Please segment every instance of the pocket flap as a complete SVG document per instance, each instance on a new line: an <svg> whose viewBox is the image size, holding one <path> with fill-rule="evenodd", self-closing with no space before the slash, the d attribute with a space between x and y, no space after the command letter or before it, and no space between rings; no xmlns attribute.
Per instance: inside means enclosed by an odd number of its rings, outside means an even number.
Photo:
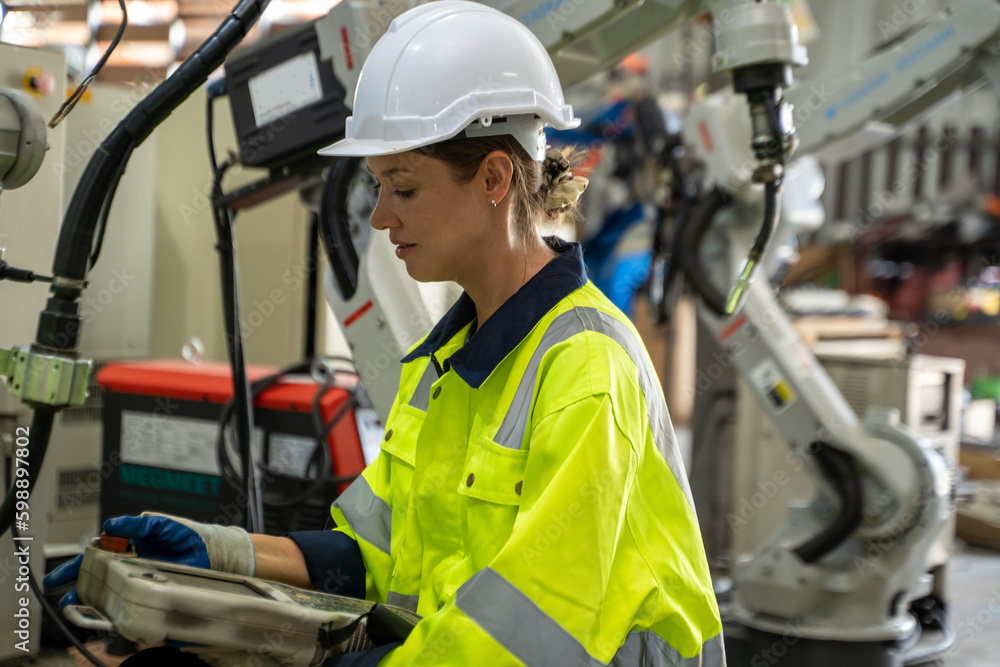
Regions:
<svg viewBox="0 0 1000 667"><path fill-rule="evenodd" d="M460 495L500 504L519 505L521 498L521 486L524 476L528 451L510 449L499 445L484 437L479 437L470 442L468 455L458 489Z"/></svg>
<svg viewBox="0 0 1000 667"><path fill-rule="evenodd" d="M383 451L405 462L411 467L415 466L416 435L420 432L426 414L408 405L401 405L395 417L387 427L380 446Z"/></svg>

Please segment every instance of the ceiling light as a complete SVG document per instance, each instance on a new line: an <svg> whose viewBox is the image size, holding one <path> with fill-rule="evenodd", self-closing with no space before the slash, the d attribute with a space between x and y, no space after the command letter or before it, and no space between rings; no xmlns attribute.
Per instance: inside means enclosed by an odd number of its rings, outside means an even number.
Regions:
<svg viewBox="0 0 1000 667"><path fill-rule="evenodd" d="M171 23L169 31L168 42L176 53L182 51L186 43L187 37L187 31L183 21L177 19Z"/></svg>

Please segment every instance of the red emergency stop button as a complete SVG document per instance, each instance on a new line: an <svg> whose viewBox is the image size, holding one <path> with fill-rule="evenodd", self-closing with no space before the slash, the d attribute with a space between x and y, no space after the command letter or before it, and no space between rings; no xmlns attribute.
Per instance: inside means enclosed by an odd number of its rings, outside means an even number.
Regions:
<svg viewBox="0 0 1000 667"><path fill-rule="evenodd" d="M129 548L129 539L124 537L117 537L108 535L102 531L100 538L100 548L104 550L119 553L126 553Z"/></svg>

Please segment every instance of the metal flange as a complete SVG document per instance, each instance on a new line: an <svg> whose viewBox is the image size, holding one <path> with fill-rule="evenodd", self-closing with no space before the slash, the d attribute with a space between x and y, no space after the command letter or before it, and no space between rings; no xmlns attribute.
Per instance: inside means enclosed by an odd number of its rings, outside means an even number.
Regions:
<svg viewBox="0 0 1000 667"><path fill-rule="evenodd" d="M0 371L11 393L28 403L40 404L58 407L65 407L83 404L86 399L88 382L92 367L91 360L83 360L32 351L30 347L15 347L9 350L0 348Z"/></svg>

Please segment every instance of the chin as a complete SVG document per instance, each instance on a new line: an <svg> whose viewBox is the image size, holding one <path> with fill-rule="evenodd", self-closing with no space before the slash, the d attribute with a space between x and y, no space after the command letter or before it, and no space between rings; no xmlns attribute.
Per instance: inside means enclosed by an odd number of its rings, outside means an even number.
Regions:
<svg viewBox="0 0 1000 667"><path fill-rule="evenodd" d="M430 283L452 281L456 279L455 261L438 257L430 258L426 256L417 257L411 255L403 260L408 275L417 282L424 283Z"/></svg>
<svg viewBox="0 0 1000 667"><path fill-rule="evenodd" d="M442 271L430 271L411 268L409 265L406 266L408 275L416 281L422 283L435 283L453 281L456 279L450 273Z"/></svg>
<svg viewBox="0 0 1000 667"><path fill-rule="evenodd" d="M406 262L406 271L411 278L418 282L425 283L438 281L440 278L435 277L435 272L431 271L426 267L422 267L415 263Z"/></svg>

